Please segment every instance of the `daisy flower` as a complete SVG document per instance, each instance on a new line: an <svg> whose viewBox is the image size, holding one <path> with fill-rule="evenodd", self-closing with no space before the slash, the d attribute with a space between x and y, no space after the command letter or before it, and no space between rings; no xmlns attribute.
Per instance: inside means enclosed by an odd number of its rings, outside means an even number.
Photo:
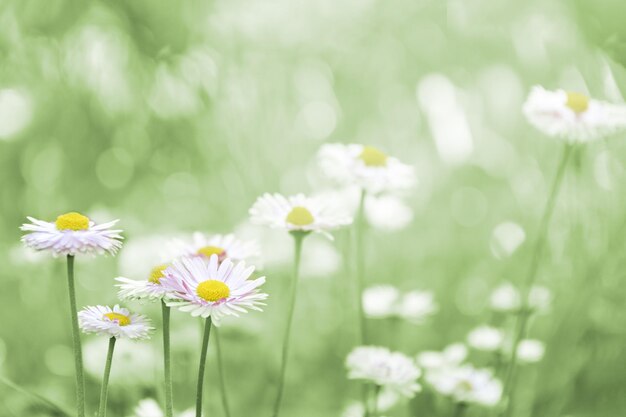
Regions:
<svg viewBox="0 0 626 417"><path fill-rule="evenodd" d="M182 256L203 256L208 260L213 254L217 255L219 261L223 261L224 259L228 258L235 262L242 261L250 262L252 260L257 260L260 256L260 250L256 241L249 241L237 239L234 234L220 235L207 235L196 231L192 236L190 241L178 240L174 242Z"/></svg>
<svg viewBox="0 0 626 417"><path fill-rule="evenodd" d="M165 269L167 269L168 265L162 264L153 268L147 280L135 280L123 277L118 277L114 279L121 283L116 285L119 289L118 296L121 300L140 300L144 299L153 300L158 300L167 295L167 291L160 283L161 278L163 278Z"/></svg>
<svg viewBox="0 0 626 417"><path fill-rule="evenodd" d="M36 250L49 250L56 256L75 255L79 253L102 254L106 252L114 255L121 247L121 230L111 229L119 220L101 224L96 224L86 216L75 212L71 212L58 216L55 222L48 222L30 217L27 218L31 223L23 224L20 229L28 233L21 238L24 244Z"/></svg>
<svg viewBox="0 0 626 417"><path fill-rule="evenodd" d="M376 147L357 144L325 144L320 149L318 155L319 164L325 175L342 185L355 185L372 193L406 189L410 188L416 183L414 168L401 162L397 158L387 155Z"/></svg>
<svg viewBox="0 0 626 417"><path fill-rule="evenodd" d="M466 358L468 354L468 349L463 343L454 343L444 348L442 352L436 351L424 351L417 355L417 364L426 370L427 374L445 369L449 369L459 366Z"/></svg>
<svg viewBox="0 0 626 417"><path fill-rule="evenodd" d="M421 324L429 317L437 312L438 306L434 299L433 292L427 291L414 290L404 294L400 303L397 308L397 312L398 316L414 324Z"/></svg>
<svg viewBox="0 0 626 417"><path fill-rule="evenodd" d="M502 348L504 341L504 333L499 329L489 326L483 325L485 326L480 326L474 329L468 334L467 339L468 345L478 350L492 352Z"/></svg>
<svg viewBox="0 0 626 417"><path fill-rule="evenodd" d="M416 290L401 294L399 290L395 287L390 285L378 285L367 288L363 291L362 300L363 309L366 315L370 318L377 318L381 319L386 318L397 317L408 321L415 324L420 324L428 317L436 312L438 308L433 296L432 292Z"/></svg>
<svg viewBox="0 0 626 417"><path fill-rule="evenodd" d="M520 361L527 363L535 363L541 361L545 353L545 345L540 340L532 339L522 339L518 345L517 350L517 356Z"/></svg>
<svg viewBox="0 0 626 417"><path fill-rule="evenodd" d="M413 360L404 354L397 352L392 352L388 349L383 347L369 346L358 346L347 356L346 363L349 373L348 377L351 379L358 379L370 382L376 385L397 393L411 399L421 388L417 381L421 374L421 370L418 368Z"/></svg>
<svg viewBox="0 0 626 417"><path fill-rule="evenodd" d="M531 91L523 107L524 113L530 124L548 136L557 137L572 143L582 143L598 139L626 128L626 106L609 103L593 99L581 93L559 90L553 91L547 90L540 86L534 86Z"/></svg>
<svg viewBox="0 0 626 417"><path fill-rule="evenodd" d="M461 403L474 403L486 406L493 406L498 403L502 394L502 385L500 381L494 377L490 370L484 369L477 369L470 365L466 365L456 368L451 368L445 371L434 374L427 379L436 391L444 395L449 396L455 401Z"/></svg>
<svg viewBox="0 0 626 417"><path fill-rule="evenodd" d="M324 200L299 194L294 196L288 197L278 194L270 194L266 193L257 199L249 211L252 223L264 225L274 228L284 229L290 232L320 232L330 237L329 231L351 224L351 217L337 210Z"/></svg>
<svg viewBox="0 0 626 417"><path fill-rule="evenodd" d="M229 315L236 316L250 309L262 311L260 307L268 295L259 291L259 287L265 282L265 277L249 280L254 270L254 266L246 267L244 262L234 263L229 259L225 259L220 264L218 256L213 254L208 261L200 257L183 258L173 261L172 265L164 271L164 277L160 279L160 284L170 293L165 303L171 307L176 307L185 312L190 312L192 316L206 318L211 317L214 324L218 327L222 318Z"/></svg>
<svg viewBox="0 0 626 417"><path fill-rule="evenodd" d="M400 292L396 287L389 285L377 285L364 289L362 296L362 303L363 309L366 315L371 318L388 318L394 316L396 312L396 307L400 297Z"/></svg>
<svg viewBox="0 0 626 417"><path fill-rule="evenodd" d="M79 325L84 333L95 333L117 338L142 339L148 339L153 328L148 318L142 315L130 312L125 308L116 305L112 308L98 305L99 306L89 306L85 308L78 313Z"/></svg>

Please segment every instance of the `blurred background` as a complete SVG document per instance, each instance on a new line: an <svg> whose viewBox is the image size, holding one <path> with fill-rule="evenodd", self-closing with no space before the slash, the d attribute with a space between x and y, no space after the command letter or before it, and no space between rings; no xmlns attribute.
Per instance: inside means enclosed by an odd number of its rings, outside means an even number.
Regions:
<svg viewBox="0 0 626 417"><path fill-rule="evenodd" d="M469 330L490 320L489 293L504 281L522 282L537 224L562 146L533 130L524 120L520 108L531 85L579 91L613 102L622 102L626 84L626 3L617 0L545 1L430 0L385 2L374 0L232 0L169 2L148 1L0 0L0 265L0 375L73 411L73 374L63 261L22 249L19 228L27 215L51 221L60 213L80 210L99 222L119 218L126 244L118 256L77 259L78 305L116 303L113 277L146 278L167 238L197 231L231 232L261 240L270 299L266 313L252 313L220 329L231 406L235 417L268 414L275 394L292 252L290 238L247 225L247 210L261 192L328 192L329 186L320 176L313 156L323 142L353 142L374 145L416 167L420 185L409 195L375 197L368 202L367 285L390 283L404 290L432 290L439 312L421 323L370 321L373 342L413 355L464 340ZM626 340L624 214L626 146L623 135L577 149L558 202L538 282L554 294L549 313L533 320L529 335L546 343L546 357L538 364L521 368L516 416L622 416L626 405ZM342 231L333 243L318 236L307 241L284 408L284 416L336 416L359 395L358 385L347 380L343 361L356 342L349 231ZM109 393L111 416L132 417L140 399L161 397L161 351L158 331L150 342L119 344ZM184 313L173 313L175 407L181 411L193 405L200 325ZM0 383L0 416L47 416L56 414L27 394ZM96 337L84 337L90 409L94 409L107 341ZM406 406L390 409L389 416L446 416L451 412L424 392ZM207 416L222 416L212 343L208 367ZM160 322L158 305L129 304ZM476 407L469 415L482 417L486 412Z"/></svg>

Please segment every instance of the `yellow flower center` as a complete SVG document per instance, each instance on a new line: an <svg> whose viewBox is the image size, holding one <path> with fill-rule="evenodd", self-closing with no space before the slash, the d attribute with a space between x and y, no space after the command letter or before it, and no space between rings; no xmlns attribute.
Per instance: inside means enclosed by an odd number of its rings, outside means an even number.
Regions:
<svg viewBox="0 0 626 417"><path fill-rule="evenodd" d="M304 207L296 206L289 213L286 218L287 222L297 226L304 226L312 224L314 222L314 218L310 211Z"/></svg>
<svg viewBox="0 0 626 417"><path fill-rule="evenodd" d="M457 387L460 390L466 392L471 392L473 389L473 385L471 381L467 380L462 380L458 382Z"/></svg>
<svg viewBox="0 0 626 417"><path fill-rule="evenodd" d="M154 267L151 272L149 276L149 281L155 284L159 284L161 279L164 275L163 273L165 269L167 269L168 265L159 265L155 267Z"/></svg>
<svg viewBox="0 0 626 417"><path fill-rule="evenodd" d="M359 158L363 161L366 166L375 167L385 166L387 162L387 155L375 147L371 146L364 146Z"/></svg>
<svg viewBox="0 0 626 417"><path fill-rule="evenodd" d="M566 106L575 112L579 114L584 112L588 109L589 103L589 97L583 94L575 92L567 92L567 97Z"/></svg>
<svg viewBox="0 0 626 417"><path fill-rule="evenodd" d="M219 257L220 257L225 254L225 250L224 249L216 246L206 246L199 249L198 249L197 253L198 255L202 255L208 258L215 254Z"/></svg>
<svg viewBox="0 0 626 417"><path fill-rule="evenodd" d="M72 230L76 231L81 230L87 230L89 226L89 218L79 213L75 212L68 212L70 213L63 214L57 217L55 224L58 230Z"/></svg>
<svg viewBox="0 0 626 417"><path fill-rule="evenodd" d="M119 313L111 312L112 313L108 313L104 314L104 318L105 317L121 326L126 326L130 324L130 318L127 316Z"/></svg>
<svg viewBox="0 0 626 417"><path fill-rule="evenodd" d="M230 294L230 289L224 282L216 280L207 280L200 283L196 289L196 293L202 298L207 301L214 302L227 298Z"/></svg>

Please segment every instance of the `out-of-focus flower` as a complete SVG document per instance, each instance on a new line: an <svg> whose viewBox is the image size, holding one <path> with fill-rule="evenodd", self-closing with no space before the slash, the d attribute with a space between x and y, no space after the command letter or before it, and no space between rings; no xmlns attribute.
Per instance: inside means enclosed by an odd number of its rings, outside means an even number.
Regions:
<svg viewBox="0 0 626 417"><path fill-rule="evenodd" d="M540 340L532 339L525 339L520 341L517 350L517 356L520 361L528 363L535 363L540 361L543 357L545 352L545 348L544 344Z"/></svg>
<svg viewBox="0 0 626 417"><path fill-rule="evenodd" d="M121 384L136 387L140 384L152 387L155 380L159 375L158 368L154 366L160 359L160 353L156 352L152 344L148 343L135 343L135 341L127 339L120 339L116 342L115 349L115 360L116 364L112 367L111 374L111 381L117 385ZM94 378L102 378L103 365L107 354L108 342L105 338L89 338L84 347L84 362L86 372Z"/></svg>
<svg viewBox="0 0 626 417"><path fill-rule="evenodd" d="M134 280L123 277L118 277L114 279L121 283L116 285L119 289L118 296L121 300L138 300L147 299L152 301L161 299L167 294L167 290L160 284L160 279L164 276L163 272L169 265L163 264L153 268L147 280Z"/></svg>
<svg viewBox="0 0 626 417"><path fill-rule="evenodd" d="M408 321L418 324L423 322L428 317L435 313L438 309L437 303L435 302L433 293L429 291L423 291L416 290L405 293L397 309L397 314Z"/></svg>
<svg viewBox="0 0 626 417"><path fill-rule="evenodd" d="M140 314L132 313L128 310L117 305L112 308L107 306L98 306L88 306L78 313L79 324L82 331L86 333L94 333L110 337L136 339L148 339L151 332L154 328L150 326L150 320L146 317Z"/></svg>
<svg viewBox="0 0 626 417"><path fill-rule="evenodd" d="M396 308L400 297L400 293L398 289L390 285L378 285L367 288L363 291L362 302L364 311L367 316L373 318L385 318L393 316L396 312Z"/></svg>
<svg viewBox="0 0 626 417"><path fill-rule="evenodd" d="M33 105L31 97L27 92L20 89L9 88L0 90L0 139L9 138L19 133L30 124L33 114Z"/></svg>
<svg viewBox="0 0 626 417"><path fill-rule="evenodd" d="M538 285L534 285L530 290L528 297L528 304L531 309L540 313L544 313L548 311L551 305L553 296L550 290L546 287Z"/></svg>
<svg viewBox="0 0 626 417"><path fill-rule="evenodd" d="M421 388L417 381L421 374L421 370L418 368L413 360L404 354L397 352L392 352L388 349L383 347L369 346L359 346L352 351L348 356L346 360L346 365L348 369L350 379L358 379L367 381L385 389L387 389L409 398L413 397Z"/></svg>
<svg viewBox="0 0 626 417"><path fill-rule="evenodd" d="M468 354L467 347L461 343L457 343L446 346L441 352L437 351L426 351L422 352L417 355L417 361L418 365L425 369L427 373L455 367L459 366L466 358Z"/></svg>
<svg viewBox="0 0 626 417"><path fill-rule="evenodd" d="M432 385L435 390L444 395L449 396L456 402L480 404L486 406L493 406L497 404L502 394L502 385L500 381L494 377L490 370L484 369L477 369L470 365L465 365L460 367L452 368L439 372L427 375L427 381Z"/></svg>
<svg viewBox="0 0 626 417"><path fill-rule="evenodd" d="M164 270L164 277L160 278L160 284L168 291L167 306L176 307L185 312L190 312L192 316L206 318L211 317L215 325L219 326L222 318L227 315L236 316L250 309L262 311L260 307L268 295L259 291L259 287L265 282L265 277L249 280L254 270L253 266L247 267L243 261L235 264L229 259L218 262L218 256L213 254L208 261L201 257L185 258L174 260L171 266Z"/></svg>
<svg viewBox="0 0 626 417"><path fill-rule="evenodd" d="M524 113L531 124L546 135L560 138L572 143L581 142L586 142L598 139L626 128L626 106L613 104L593 99L583 94L575 92L568 92L563 90L549 91L540 86L534 86L531 91L523 107Z"/></svg>
<svg viewBox="0 0 626 417"><path fill-rule="evenodd" d="M208 235L198 232L194 232L190 240L175 239L174 244L178 249L181 256L203 256L208 260L213 254L217 255L220 261L226 258L230 259L234 262L244 261L253 264L258 267L257 262L260 256L260 250L257 242L253 241L239 240L234 234L220 235L222 234Z"/></svg>
<svg viewBox="0 0 626 417"><path fill-rule="evenodd" d="M389 156L377 148L358 144L325 144L320 149L318 156L320 166L325 175L342 185L356 185L372 193L408 189L415 185L416 181L414 168L401 162L397 158Z"/></svg>
<svg viewBox="0 0 626 417"><path fill-rule="evenodd" d="M158 403L153 399L148 398L140 401L136 407L131 417L164 417L164 413L161 409ZM189 409L189 410L176 414L179 417L193 417L195 414L193 409Z"/></svg>
<svg viewBox="0 0 626 417"><path fill-rule="evenodd" d="M434 299L434 295L429 291L414 290L403 294L395 287L390 285L378 285L367 288L363 291L362 300L364 312L369 318L381 318L398 317L417 324L422 323L424 319L433 314L437 311L438 307Z"/></svg>
<svg viewBox="0 0 626 417"><path fill-rule="evenodd" d="M102 254L106 252L114 254L122 247L120 230L110 229L119 221L117 220L102 224L96 224L86 216L75 212L70 212L57 217L55 222L48 222L29 217L27 218L31 223L23 224L20 229L28 233L21 238L24 244L36 250L49 250L56 256L83 254Z"/></svg>
<svg viewBox="0 0 626 417"><path fill-rule="evenodd" d="M308 239L306 251L302 254L301 267L301 274L303 278L317 278L328 277L335 273L341 265L342 261L342 256L331 242L319 236L313 236Z"/></svg>
<svg viewBox="0 0 626 417"><path fill-rule="evenodd" d="M492 309L497 311L508 312L515 311L520 308L520 295L518 289L512 284L507 282L502 284L493 291L490 296L490 304Z"/></svg>
<svg viewBox="0 0 626 417"><path fill-rule="evenodd" d="M285 197L279 194L270 194L266 193L257 199L249 212L253 223L266 225L270 227L283 229L288 231L319 232L330 237L329 231L348 225L352 223L351 217L337 210L327 203L317 198L304 196L302 193L291 197Z"/></svg>
<svg viewBox="0 0 626 417"><path fill-rule="evenodd" d="M141 277L157 265L167 264L180 254L180 253L173 243L179 235L168 235L155 234L151 235L135 236L125 243L124 250L120 252L118 259L120 274L127 277Z"/></svg>
<svg viewBox="0 0 626 417"><path fill-rule="evenodd" d="M378 229L391 231L400 230L408 226L413 220L413 209L405 203L401 198L391 195L385 195L383 196L368 196L365 202L365 213L369 224Z"/></svg>
<svg viewBox="0 0 626 417"><path fill-rule="evenodd" d="M490 247L494 256L500 259L510 256L522 245L526 237L524 230L520 225L512 222L504 222L497 225L492 232L492 237Z"/></svg>
<svg viewBox="0 0 626 417"><path fill-rule="evenodd" d="M493 327L484 325L476 328L469 333L467 339L468 345L478 350L487 351L495 351L502 348L504 340L504 335L502 331Z"/></svg>

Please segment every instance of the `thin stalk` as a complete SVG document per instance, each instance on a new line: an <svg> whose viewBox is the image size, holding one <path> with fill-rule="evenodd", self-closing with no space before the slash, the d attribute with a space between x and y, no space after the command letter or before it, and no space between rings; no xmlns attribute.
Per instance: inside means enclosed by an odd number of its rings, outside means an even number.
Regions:
<svg viewBox="0 0 626 417"><path fill-rule="evenodd" d="M198 375L197 387L196 400L196 417L202 417L202 406L203 386L207 352L208 350L208 345L212 322L210 316L206 319L203 332L203 336L200 360Z"/></svg>
<svg viewBox="0 0 626 417"><path fill-rule="evenodd" d="M467 409L467 403L463 402L460 402L455 405L455 408L453 412L453 417L462 417L465 413Z"/></svg>
<svg viewBox="0 0 626 417"><path fill-rule="evenodd" d="M373 397L371 403L371 412L367 413L373 417L378 417L379 413L378 408L378 400L381 388L381 386L379 385L375 385L374 388L373 393Z"/></svg>
<svg viewBox="0 0 626 417"><path fill-rule="evenodd" d="M78 322L76 296L75 291L74 268L74 255L67 255L67 270L68 286L72 332L73 348L75 367L75 378L77 405L77 417L85 417L85 389L81 342Z"/></svg>
<svg viewBox="0 0 626 417"><path fill-rule="evenodd" d="M162 312L163 334L164 369L165 408L165 417L173 417L173 399L172 388L171 365L170 333L170 308L162 300Z"/></svg>
<svg viewBox="0 0 626 417"><path fill-rule="evenodd" d="M226 417L231 417L230 410L228 400L226 387L224 367L222 355L221 344L219 334L221 333L215 328L215 337L217 357L218 368L218 372L220 384L220 391L222 403L224 411Z"/></svg>
<svg viewBox="0 0 626 417"><path fill-rule="evenodd" d="M356 266L355 270L356 278L356 305L358 309L359 344L364 345L366 342L366 324L365 315L362 302L362 295L364 287L365 260L364 253L364 232L365 228L364 207L366 191L362 189L357 216L355 222L355 238L356 242L355 249Z"/></svg>
<svg viewBox="0 0 626 417"><path fill-rule="evenodd" d="M114 336L109 339L109 344L102 384L100 398L98 413L98 417L106 417L106 409L108 389L109 378L111 369L112 361L116 339Z"/></svg>
<svg viewBox="0 0 626 417"><path fill-rule="evenodd" d="M538 233L532 253L528 272L521 291L522 299L522 304L520 312L516 320L516 324L515 337L513 342L512 349L503 389L504 397L508 400L504 414L507 417L511 416L512 408L512 400L514 388L514 375L517 362L517 349L527 330L528 320L530 316L528 301L530 291L535 280L547 238L547 234L551 218L554 211L556 200L561 186L565 171L573 146L566 143L564 147L561 159L558 166L539 226Z"/></svg>
<svg viewBox="0 0 626 417"><path fill-rule="evenodd" d="M274 417L278 417L280 410L282 398L284 390L284 386L287 367L290 341L290 336L294 312L296 303L299 274L299 270L303 240L307 233L305 232L292 232L292 236L294 237L294 266L293 279L291 283L291 298L287 316L287 320L282 350L282 361L279 379L278 391L272 415Z"/></svg>

